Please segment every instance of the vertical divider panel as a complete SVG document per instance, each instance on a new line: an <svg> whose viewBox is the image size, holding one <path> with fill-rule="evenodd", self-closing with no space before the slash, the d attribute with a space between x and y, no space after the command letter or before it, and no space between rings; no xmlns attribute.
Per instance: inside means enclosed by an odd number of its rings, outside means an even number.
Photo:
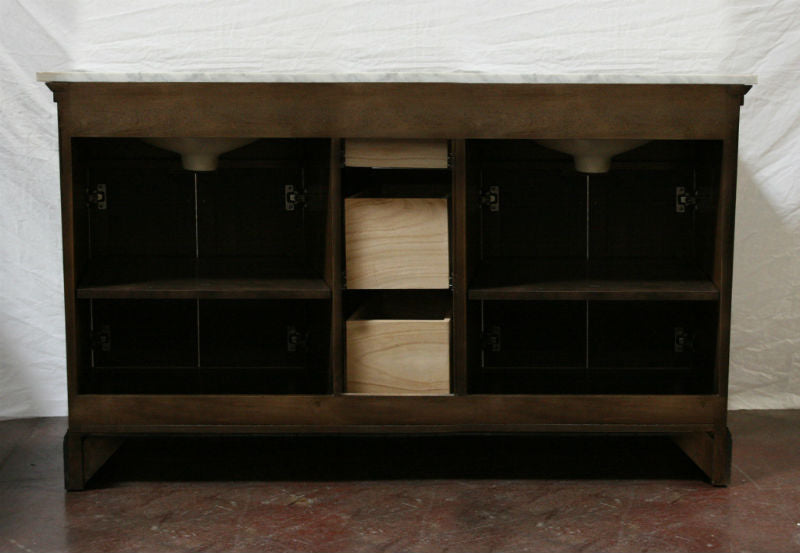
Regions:
<svg viewBox="0 0 800 553"><path fill-rule="evenodd" d="M468 206L466 168L466 140L452 140L452 226L451 230L452 234L453 284L453 353L452 390L457 395L467 394L468 340L467 334L468 284L469 276L467 251L468 247L467 226Z"/></svg>
<svg viewBox="0 0 800 553"><path fill-rule="evenodd" d="M344 371L343 296L343 255L342 232L343 226L342 213L343 201L341 185L341 171L342 139L332 138L330 146L328 205L326 223L325 257L324 278L331 290L331 334L329 364L330 372L331 394L338 395L344 392Z"/></svg>

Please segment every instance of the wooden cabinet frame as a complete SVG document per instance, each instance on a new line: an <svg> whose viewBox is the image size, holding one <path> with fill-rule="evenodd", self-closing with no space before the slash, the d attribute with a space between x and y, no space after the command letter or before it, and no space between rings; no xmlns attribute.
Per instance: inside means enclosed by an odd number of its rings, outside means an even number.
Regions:
<svg viewBox="0 0 800 553"><path fill-rule="evenodd" d="M58 104L68 380L69 430L65 442L66 488L81 489L124 435L170 433L391 432L644 432L670 434L718 486L728 483L730 475L730 440L726 423L734 221L739 110L749 85L354 83L116 83L48 82ZM88 260L76 240L85 230L75 210L85 202L83 185L77 176L72 142L78 138L150 137L329 138L330 164L323 279L330 291L329 395L156 395L79 393L79 369L89 357L85 306L78 301L78 279ZM719 293L713 392L700 395L514 395L468 394L469 332L469 287L475 268L466 229L470 215L479 205L468 185L467 139L544 139L548 138L715 140L722 144L711 282ZM452 395L440 397L363 397L344 394L343 299L342 138L449 139L451 152L452 356Z"/></svg>

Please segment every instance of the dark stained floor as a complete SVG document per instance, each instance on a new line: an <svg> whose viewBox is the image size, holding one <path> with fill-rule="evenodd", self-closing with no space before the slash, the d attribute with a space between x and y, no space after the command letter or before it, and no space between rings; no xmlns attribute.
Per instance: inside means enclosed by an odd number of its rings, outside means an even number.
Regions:
<svg viewBox="0 0 800 553"><path fill-rule="evenodd" d="M130 440L94 480L94 489L66 494L62 487L61 441L67 422L60 418L0 421L0 552L231 551L685 551L800 552L800 411L732 411L729 422L734 438L733 480L729 488L713 488L677 448L663 438L582 436L564 437L334 438L169 438Z"/></svg>

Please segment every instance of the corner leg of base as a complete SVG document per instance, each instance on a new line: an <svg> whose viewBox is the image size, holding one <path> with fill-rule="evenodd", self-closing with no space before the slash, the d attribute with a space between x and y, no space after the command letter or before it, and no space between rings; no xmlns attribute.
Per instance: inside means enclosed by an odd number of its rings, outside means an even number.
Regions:
<svg viewBox="0 0 800 553"><path fill-rule="evenodd" d="M69 491L76 491L85 489L87 483L102 466L108 461L124 442L124 438L116 437L99 437L80 434L68 430L64 439L64 456L65 488Z"/></svg>
<svg viewBox="0 0 800 553"><path fill-rule="evenodd" d="M727 427L722 427L711 432L699 432L676 434L672 436L673 440L698 467L705 472L713 486L726 486L730 483L731 471L732 444L731 435Z"/></svg>
<svg viewBox="0 0 800 553"><path fill-rule="evenodd" d="M731 478L732 454L732 438L729 429L726 427L715 433L714 440L714 463L712 473L710 476L711 482L714 486L729 486Z"/></svg>
<svg viewBox="0 0 800 553"><path fill-rule="evenodd" d="M63 442L64 470L65 489L69 491L78 491L85 489L85 481L83 477L83 455L82 446L83 436L69 431L65 434Z"/></svg>

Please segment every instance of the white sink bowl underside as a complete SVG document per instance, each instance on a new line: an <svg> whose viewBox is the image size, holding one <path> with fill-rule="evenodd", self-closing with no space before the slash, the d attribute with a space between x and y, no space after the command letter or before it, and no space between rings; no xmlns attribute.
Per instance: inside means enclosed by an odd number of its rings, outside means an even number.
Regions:
<svg viewBox="0 0 800 553"><path fill-rule="evenodd" d="M638 147L650 141L647 140L621 139L547 139L535 141L541 145L560 152L569 154L573 156L576 170L585 173L604 173L609 171L612 157L624 152Z"/></svg>
<svg viewBox="0 0 800 553"><path fill-rule="evenodd" d="M179 137L175 138L143 138L142 140L157 147L181 154L182 164L185 169L192 171L212 171L217 169L219 155L256 141L252 138L202 138Z"/></svg>

